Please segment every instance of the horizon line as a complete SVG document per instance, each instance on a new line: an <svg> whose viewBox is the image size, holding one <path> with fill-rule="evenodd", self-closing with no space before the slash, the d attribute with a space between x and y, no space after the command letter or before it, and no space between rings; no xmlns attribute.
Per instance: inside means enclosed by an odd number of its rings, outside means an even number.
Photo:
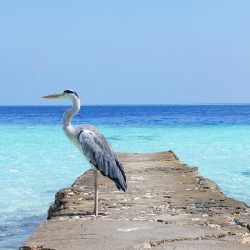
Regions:
<svg viewBox="0 0 250 250"><path fill-rule="evenodd" d="M152 103L144 104L83 104L80 106L212 106L219 105L223 106L238 105L250 105L250 103L243 103L238 102L240 103L172 103L160 104L162 103L156 104ZM61 107L70 106L70 102L69 104L60 105L50 104L52 105L44 104L40 104L36 105L32 104L0 104L0 107L30 107L28 106L33 107Z"/></svg>

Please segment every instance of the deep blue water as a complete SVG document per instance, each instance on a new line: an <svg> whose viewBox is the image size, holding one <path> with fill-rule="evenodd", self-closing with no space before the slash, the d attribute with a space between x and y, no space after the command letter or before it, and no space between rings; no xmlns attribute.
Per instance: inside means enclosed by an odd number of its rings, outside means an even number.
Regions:
<svg viewBox="0 0 250 250"><path fill-rule="evenodd" d="M183 126L188 125L192 126L207 125L250 125L250 105L153 105L149 106L145 105L141 106L128 105L126 106L84 106L75 119L75 123L79 123L83 121L86 123L112 125L131 125L135 126L162 125L178 125ZM61 122L61 117L65 110L66 106L0 106L0 124L57 124Z"/></svg>
<svg viewBox="0 0 250 250"><path fill-rule="evenodd" d="M173 149L186 164L198 166L202 174L217 182L224 193L250 204L250 105L173 105L163 106L153 105L149 106L84 106L74 120L73 124L89 123L98 127L108 139L115 151L146 153ZM54 195L58 189L71 185L76 178L90 167L79 153L66 139L61 129L61 119L66 107L48 106L37 107L27 106L12 106L10 107L0 107L0 200L1 207L0 222L0 249L17 249L20 245L46 217L48 207L54 200Z"/></svg>

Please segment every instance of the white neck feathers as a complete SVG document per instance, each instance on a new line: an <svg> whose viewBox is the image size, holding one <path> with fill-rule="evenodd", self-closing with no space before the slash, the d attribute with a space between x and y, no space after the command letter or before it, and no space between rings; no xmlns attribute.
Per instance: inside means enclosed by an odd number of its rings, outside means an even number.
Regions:
<svg viewBox="0 0 250 250"><path fill-rule="evenodd" d="M72 118L79 112L80 108L80 101L79 99L75 97L75 98L70 99L72 100L72 105L69 109L68 108L65 112L63 116L62 124L64 128L68 127L72 127L71 122Z"/></svg>

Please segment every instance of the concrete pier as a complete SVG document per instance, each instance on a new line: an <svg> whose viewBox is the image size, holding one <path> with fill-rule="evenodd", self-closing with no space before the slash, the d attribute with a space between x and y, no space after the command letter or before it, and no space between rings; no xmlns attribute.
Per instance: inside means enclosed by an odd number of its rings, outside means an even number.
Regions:
<svg viewBox="0 0 250 250"><path fill-rule="evenodd" d="M146 154L119 154L120 159L124 166L127 177L128 191L124 193L117 190L113 182L99 174L99 209L100 215L97 219L92 215L94 203L93 199L94 185L92 170L88 171L78 178L71 187L62 189L56 194L55 203L49 208L47 221L41 225L38 229L24 244L20 249L25 250L37 249L44 250L80 250L85 249L89 250L132 249L193 249L250 249L250 209L242 202L227 197L220 191L215 183L201 176L195 168L190 167L180 161L172 151L158 153Z"/></svg>

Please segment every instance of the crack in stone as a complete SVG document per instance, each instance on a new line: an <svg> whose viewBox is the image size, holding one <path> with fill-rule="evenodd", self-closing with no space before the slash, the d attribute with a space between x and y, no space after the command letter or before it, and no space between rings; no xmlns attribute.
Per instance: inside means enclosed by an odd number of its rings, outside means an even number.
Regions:
<svg viewBox="0 0 250 250"><path fill-rule="evenodd" d="M220 239L225 237L231 234L229 233L225 233L223 234L213 235L209 235L201 236L193 238L185 237L187 238L168 239L162 240L150 241L149 243L151 247L155 247L161 245L172 242L187 241L204 240L209 240Z"/></svg>

